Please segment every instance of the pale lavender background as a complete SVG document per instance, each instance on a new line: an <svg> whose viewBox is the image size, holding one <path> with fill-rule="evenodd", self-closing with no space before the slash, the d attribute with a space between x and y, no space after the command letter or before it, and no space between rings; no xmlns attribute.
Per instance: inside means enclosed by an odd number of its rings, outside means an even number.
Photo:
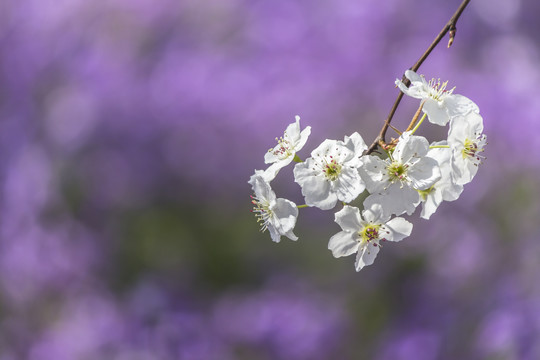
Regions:
<svg viewBox="0 0 540 360"><path fill-rule="evenodd" d="M540 53L538 17L540 6L535 0L472 0L459 22L455 45L447 50L443 42L419 70L429 77L439 77L479 104L489 142L484 165L458 201L444 204L428 223L413 215L414 234L403 243L386 245L375 265L355 274L352 258L334 260L326 247L328 238L338 230L331 213L302 208L296 231L300 241L273 244L267 234L260 234L250 212L248 179L255 168L263 168L262 156L298 113L313 130L304 157L325 138L338 139L358 130L369 143L375 137L397 94L393 81L413 64L459 5L455 0L181 0L61 0L0 1L0 359L427 359L540 359L540 228L539 183ZM286 168L276 181L277 194L301 202L299 188L291 182L293 172ZM405 99L394 124L403 129L417 102ZM433 141L445 136L444 129L421 130Z"/></svg>

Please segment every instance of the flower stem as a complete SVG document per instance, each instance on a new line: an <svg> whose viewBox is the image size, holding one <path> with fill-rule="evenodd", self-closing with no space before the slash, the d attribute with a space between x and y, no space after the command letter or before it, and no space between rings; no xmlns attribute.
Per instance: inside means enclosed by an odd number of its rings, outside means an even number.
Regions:
<svg viewBox="0 0 540 360"><path fill-rule="evenodd" d="M293 161L297 162L298 163L302 163L303 161L301 158L300 159L296 153L293 159Z"/></svg>
<svg viewBox="0 0 540 360"><path fill-rule="evenodd" d="M301 209L299 208L305 208L309 206L305 204L301 205L297 205L297 208Z"/></svg>
<svg viewBox="0 0 540 360"><path fill-rule="evenodd" d="M442 148L449 148L449 145L433 145L435 146L430 146L429 149Z"/></svg>
<svg viewBox="0 0 540 360"><path fill-rule="evenodd" d="M414 134L423 122L425 119L427 115L428 114L424 113L420 120L413 129L412 128L411 134Z"/></svg>
<svg viewBox="0 0 540 360"><path fill-rule="evenodd" d="M422 101L418 109L412 119L411 122L407 128L406 131L409 131L413 129L417 122L424 105L425 101L426 100Z"/></svg>

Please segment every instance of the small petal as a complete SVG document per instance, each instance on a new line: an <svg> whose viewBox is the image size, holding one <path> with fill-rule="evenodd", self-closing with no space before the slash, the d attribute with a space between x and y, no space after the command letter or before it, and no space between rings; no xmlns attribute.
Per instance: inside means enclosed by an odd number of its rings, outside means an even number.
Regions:
<svg viewBox="0 0 540 360"><path fill-rule="evenodd" d="M360 134L356 132L355 132L349 137L350 136L345 136L344 141L344 146L350 150L351 150L353 156L358 159L368 147L367 146ZM353 160L351 159L346 159L349 160Z"/></svg>
<svg viewBox="0 0 540 360"><path fill-rule="evenodd" d="M414 158L418 158L422 157L426 155L429 149L429 143L425 137L412 135L411 136L410 132L404 132L400 138L398 144L397 144L393 153L393 158L398 161L402 163L406 163Z"/></svg>
<svg viewBox="0 0 540 360"><path fill-rule="evenodd" d="M426 113L430 122L437 125L444 126L449 122L450 116L448 115L446 107L441 106L441 104L437 100L431 99L427 99L423 107L423 112Z"/></svg>
<svg viewBox="0 0 540 360"><path fill-rule="evenodd" d="M363 156L363 165L358 170L358 171L366 186L366 187L370 193L376 193L382 191L386 185L384 179L387 163L383 160L375 156L369 155Z"/></svg>
<svg viewBox="0 0 540 360"><path fill-rule="evenodd" d="M426 199L423 203L422 211L420 217L424 219L428 220L431 216L437 209L440 204L441 204L443 200L441 191L437 189L434 189L426 198Z"/></svg>
<svg viewBox="0 0 540 360"><path fill-rule="evenodd" d="M365 199L363 204L364 208L368 208L378 203L382 206L385 216L389 216L393 214L398 215L402 214L406 212L410 216L421 202L420 196L416 190L406 186L401 186L397 183L396 183L389 186L386 191L380 194L372 194Z"/></svg>
<svg viewBox="0 0 540 360"><path fill-rule="evenodd" d="M264 177L260 173L254 175L250 180L252 184L253 190L257 198L261 199L265 199L269 204L275 204L276 196L274 192L271 188L268 182L264 180Z"/></svg>
<svg viewBox="0 0 540 360"><path fill-rule="evenodd" d="M426 83L425 79L421 76L416 73L415 71L409 69L405 71L405 75L412 83L417 82L422 83Z"/></svg>
<svg viewBox="0 0 540 360"><path fill-rule="evenodd" d="M462 116L470 112L473 112L479 114L479 109L477 105L473 101L466 97L458 94L453 94L452 96L445 99L445 104L448 111L448 115L452 118L458 116Z"/></svg>
<svg viewBox="0 0 540 360"><path fill-rule="evenodd" d="M362 220L360 216L360 212L358 208L346 205L339 211L335 215L335 222L345 231L352 232L356 232L362 228L361 222Z"/></svg>
<svg viewBox="0 0 540 360"><path fill-rule="evenodd" d="M332 189L337 195L338 200L348 203L356 199L365 189L365 184L359 174L357 169L353 168L343 168L339 177L331 185Z"/></svg>
<svg viewBox="0 0 540 360"><path fill-rule="evenodd" d="M438 181L441 177L441 173L438 164L436 160L429 157L423 157L409 170L408 174L412 187L419 190L424 190L429 188Z"/></svg>
<svg viewBox="0 0 540 360"><path fill-rule="evenodd" d="M357 255L355 267L357 272L361 270L364 267L373 264L374 261L380 249L380 246L369 243L360 250Z"/></svg>
<svg viewBox="0 0 540 360"><path fill-rule="evenodd" d="M382 205L381 204L375 203L373 204L372 204L363 211L362 214L366 222L373 223L384 223L389 217L385 216Z"/></svg>
<svg viewBox="0 0 540 360"><path fill-rule="evenodd" d="M310 167L311 165L310 158L306 162L297 164L294 169L295 181L302 187L302 193L305 198L305 201L308 206L314 206L326 211L334 207L338 199L336 194L331 192L331 187L329 182L324 177L315 175Z"/></svg>
<svg viewBox="0 0 540 360"><path fill-rule="evenodd" d="M280 233L285 235L291 231L295 227L298 214L298 209L295 203L286 199L280 198L276 200L276 203L272 210L276 220L276 227ZM290 240L297 240L297 238L293 233L293 238Z"/></svg>
<svg viewBox="0 0 540 360"><path fill-rule="evenodd" d="M382 233L381 234L386 240L395 242L400 241L410 235L412 231L413 225L406 220L400 217L396 217L385 224L381 229Z"/></svg>
<svg viewBox="0 0 540 360"><path fill-rule="evenodd" d="M345 231L341 231L330 238L328 246L328 249L332 251L333 256L337 258L339 257L348 256L358 251L359 244L356 240L356 235L357 234Z"/></svg>

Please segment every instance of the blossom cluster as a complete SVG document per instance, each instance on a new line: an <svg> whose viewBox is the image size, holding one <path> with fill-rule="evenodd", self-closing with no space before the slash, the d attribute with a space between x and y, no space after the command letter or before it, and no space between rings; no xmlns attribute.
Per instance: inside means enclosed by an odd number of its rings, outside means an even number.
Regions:
<svg viewBox="0 0 540 360"><path fill-rule="evenodd" d="M420 100L419 110L415 115L406 131L399 132L400 136L388 143L381 142L376 155L369 152L368 147L360 134L355 132L341 140L325 140L311 152L311 156L304 161L296 154L304 147L311 132L309 125L301 131L300 117L296 116L296 121L288 126L277 145L266 153L264 159L269 166L264 170L256 170L248 182L255 194L252 198L253 208L263 231L268 230L273 241L279 242L282 235L294 241L299 239L293 232L300 208L308 206L327 210L334 209L339 202L344 206L335 213L335 222L341 227L341 231L331 237L328 246L335 258L357 253L355 267L357 271L372 263L385 241L399 242L411 234L413 225L400 215L412 215L418 206L422 205L420 218L429 219L443 201L453 201L458 199L463 190L463 186L473 179L483 158L482 153L486 144L486 136L483 132L483 121L477 105L471 100L447 88L448 83L433 79L429 82L422 76L408 69L404 74L410 82L409 86L397 78L396 86L406 95ZM305 205L297 205L288 199L277 198L270 184L282 168L295 161L294 174L295 182L300 185ZM440 126L448 126L448 139L431 143L424 137L414 134L427 117L430 123ZM362 209L351 204L367 190Z"/></svg>

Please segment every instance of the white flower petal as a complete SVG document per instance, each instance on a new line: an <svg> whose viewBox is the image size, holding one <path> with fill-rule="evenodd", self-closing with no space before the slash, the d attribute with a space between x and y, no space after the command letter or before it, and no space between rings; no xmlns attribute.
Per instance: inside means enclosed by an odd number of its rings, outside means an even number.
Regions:
<svg viewBox="0 0 540 360"><path fill-rule="evenodd" d="M390 216L385 216L382 205L377 203L373 203L362 212L362 216L365 220L366 222L376 224L384 223L389 217Z"/></svg>
<svg viewBox="0 0 540 360"><path fill-rule="evenodd" d="M416 73L415 71L409 69L405 71L405 75L412 83L416 82L425 83L425 79L421 76Z"/></svg>
<svg viewBox="0 0 540 360"><path fill-rule="evenodd" d="M386 191L380 194L372 194L365 199L363 204L365 208L368 208L375 204L381 204L385 216L389 216L393 214L398 215L402 214L405 212L410 216L421 201L420 196L416 190L405 186L402 187L397 183L388 187Z"/></svg>
<svg viewBox="0 0 540 360"><path fill-rule="evenodd" d="M358 171L366 186L366 187L370 193L376 193L382 191L386 185L385 177L387 164L385 161L375 156L367 155L362 157L363 165L358 170Z"/></svg>
<svg viewBox="0 0 540 360"><path fill-rule="evenodd" d="M357 198L359 194L363 192L365 188L365 184L361 177L356 168L343 168L339 176L335 181L331 182L331 187L332 191L336 193L338 200L348 203L352 201Z"/></svg>
<svg viewBox="0 0 540 360"><path fill-rule="evenodd" d="M357 232L362 228L361 221L360 213L358 208L347 205L335 214L335 221L344 231L353 232Z"/></svg>
<svg viewBox="0 0 540 360"><path fill-rule="evenodd" d="M330 238L328 245L328 249L332 251L333 256L337 258L339 257L348 256L358 251L359 245L358 241L356 241L356 235L357 234L345 231L341 231Z"/></svg>
<svg viewBox="0 0 540 360"><path fill-rule="evenodd" d="M311 128L312 127L308 126L300 133L300 137L295 144L295 151L297 152L303 148L303 147L306 143L308 138L311 133Z"/></svg>
<svg viewBox="0 0 540 360"><path fill-rule="evenodd" d="M355 132L349 137L350 136L345 136L344 141L344 146L348 148L352 152L353 156L354 157L358 159L363 153L368 147L359 133Z"/></svg>
<svg viewBox="0 0 540 360"><path fill-rule="evenodd" d="M457 94L453 94L445 99L445 105L448 111L448 115L452 118L465 115L470 112L479 113L479 109L477 105L473 101L466 97L462 95Z"/></svg>
<svg viewBox="0 0 540 360"><path fill-rule="evenodd" d="M429 157L423 157L416 162L412 168L407 172L407 175L413 188L420 190L425 190L429 188L438 181L441 177L441 173L438 164L436 160Z"/></svg>
<svg viewBox="0 0 540 360"><path fill-rule="evenodd" d="M365 245L367 246L362 247L358 253L356 259L355 267L356 271L360 271L364 267L373 264L374 261L380 249L379 245L374 245L374 243L369 243Z"/></svg>
<svg viewBox="0 0 540 360"><path fill-rule="evenodd" d="M278 144L272 149L267 152L264 157L265 163L270 164L283 162L280 167L281 168L291 163L295 156L297 151L299 151L305 144L311 132L311 128L308 126L302 131L300 131L300 122L299 124L300 117L296 115L296 121L288 125L281 140L278 140Z"/></svg>
<svg viewBox="0 0 540 360"><path fill-rule="evenodd" d="M420 217L424 219L428 220L442 202L443 201L442 197L442 193L439 189L435 189L428 195L423 203L422 211Z"/></svg>
<svg viewBox="0 0 540 360"><path fill-rule="evenodd" d="M464 185L472 181L478 170L478 166L467 158L463 158L461 151L456 151L453 155L453 160L452 164L454 172L454 180L457 185Z"/></svg>
<svg viewBox="0 0 540 360"><path fill-rule="evenodd" d="M381 228L381 237L383 237L389 241L397 242L411 235L413 225L409 222L401 217L397 217L392 219L385 224Z"/></svg>
<svg viewBox="0 0 540 360"><path fill-rule="evenodd" d="M271 165L268 169L264 170L255 170L255 173L249 178L248 183L252 186L252 190L253 189L256 177L257 178L262 178L263 181L268 182L268 183L274 179L277 174L279 170L274 167L274 169Z"/></svg>
<svg viewBox="0 0 540 360"><path fill-rule="evenodd" d="M269 232L272 240L274 242L279 243L281 239L281 235L277 229L275 227L269 226L268 229Z"/></svg>
<svg viewBox="0 0 540 360"><path fill-rule="evenodd" d="M299 116L295 116L295 122L288 125L284 133L284 138L287 139L293 143L298 140L300 139L300 124L299 122L300 118Z"/></svg>
<svg viewBox="0 0 540 360"><path fill-rule="evenodd" d="M281 198L278 198L275 205L271 209L273 213L274 219L276 222L274 225L279 232L283 235L287 235L291 240L295 240L299 239L290 231L295 227L298 215L298 209L295 203L289 200ZM286 234L292 234L292 238L288 235Z"/></svg>
<svg viewBox="0 0 540 360"><path fill-rule="evenodd" d="M322 176L317 176L310 167L311 162L309 158L306 162L297 164L294 169L295 181L301 186L303 195L308 206L314 206L323 210L327 210L333 208L338 200L336 194L331 192L331 186L329 181Z"/></svg>
<svg viewBox="0 0 540 360"><path fill-rule="evenodd" d="M252 185L252 187L256 197L261 200L267 201L271 205L275 203L276 197L268 182L264 180L263 176L255 174L250 180Z"/></svg>
<svg viewBox="0 0 540 360"><path fill-rule="evenodd" d="M447 124L450 118L447 112L446 107L442 107L439 102L433 99L427 99L423 107L423 111L427 114L429 122L437 125L444 126Z"/></svg>
<svg viewBox="0 0 540 360"><path fill-rule="evenodd" d="M424 157L427 153L429 149L429 143L426 138L419 136L415 136L410 134L410 132L404 132L401 136L395 148L392 156L396 160L404 164L410 161L411 159L416 158Z"/></svg>

